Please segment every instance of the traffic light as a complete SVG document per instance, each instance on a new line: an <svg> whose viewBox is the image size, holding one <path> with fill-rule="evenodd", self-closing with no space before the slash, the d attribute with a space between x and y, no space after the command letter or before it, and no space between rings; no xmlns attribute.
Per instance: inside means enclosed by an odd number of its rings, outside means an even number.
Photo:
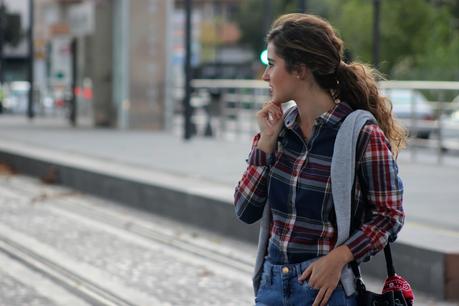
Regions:
<svg viewBox="0 0 459 306"><path fill-rule="evenodd" d="M260 60L264 65L268 65L268 58L267 49L263 50L260 54Z"/></svg>

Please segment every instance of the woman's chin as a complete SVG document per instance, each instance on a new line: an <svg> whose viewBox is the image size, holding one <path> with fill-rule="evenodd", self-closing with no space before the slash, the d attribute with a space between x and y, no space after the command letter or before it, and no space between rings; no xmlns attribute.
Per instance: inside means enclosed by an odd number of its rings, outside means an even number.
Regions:
<svg viewBox="0 0 459 306"><path fill-rule="evenodd" d="M277 105L280 106L286 102L282 99L277 99L274 95L272 98L272 102Z"/></svg>

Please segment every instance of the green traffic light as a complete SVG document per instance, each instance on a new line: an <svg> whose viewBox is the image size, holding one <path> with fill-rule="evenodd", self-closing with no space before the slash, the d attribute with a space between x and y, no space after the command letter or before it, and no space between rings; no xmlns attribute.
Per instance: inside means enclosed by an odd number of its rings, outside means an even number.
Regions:
<svg viewBox="0 0 459 306"><path fill-rule="evenodd" d="M268 58L267 49L263 50L260 54L260 60L264 65L268 65Z"/></svg>

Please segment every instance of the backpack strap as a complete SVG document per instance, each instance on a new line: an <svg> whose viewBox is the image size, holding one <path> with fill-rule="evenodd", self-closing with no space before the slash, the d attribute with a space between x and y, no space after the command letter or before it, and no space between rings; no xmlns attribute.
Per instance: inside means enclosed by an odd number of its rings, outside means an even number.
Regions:
<svg viewBox="0 0 459 306"><path fill-rule="evenodd" d="M350 235L351 217L352 189L355 175L355 161L357 142L360 132L367 121L378 122L370 112L362 110L356 110L346 117L339 130L335 141L331 167L331 185L338 230L337 245L341 245Z"/></svg>
<svg viewBox="0 0 459 306"><path fill-rule="evenodd" d="M355 160L357 143L360 132L367 121L378 122L370 112L362 110L356 110L347 116L338 131L334 146L331 168L332 195L333 197L337 228L337 246L342 244L350 236L351 218L352 188L354 183L355 173ZM347 296L349 296L355 293L355 284L354 280L355 276L351 268L347 265L343 269L341 276L341 282L345 291Z"/></svg>

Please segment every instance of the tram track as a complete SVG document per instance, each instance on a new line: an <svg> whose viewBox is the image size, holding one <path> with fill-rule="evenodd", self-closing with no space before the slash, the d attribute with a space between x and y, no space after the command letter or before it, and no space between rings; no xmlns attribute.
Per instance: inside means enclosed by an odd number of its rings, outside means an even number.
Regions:
<svg viewBox="0 0 459 306"><path fill-rule="evenodd" d="M29 202L37 206L40 202L52 204L46 207L55 211L61 211L68 213L106 225L110 226L116 229L125 231L140 237L175 248L177 250L191 254L246 274L252 274L253 265L248 256L241 256L240 252L235 254L227 249L222 249L220 245L216 247L202 242L196 244L196 234L192 233L187 233L180 235L173 231L153 225L149 222L137 219L135 215L131 216L117 212L112 212L109 207L104 207L86 204L84 197L77 193L67 191L57 192L49 192L42 188L38 188L28 181L23 181L17 182L13 179L8 181L8 186L0 186L0 189L9 189L8 194L13 189L15 195L20 197ZM53 188L51 187L45 186L44 188Z"/></svg>
<svg viewBox="0 0 459 306"><path fill-rule="evenodd" d="M35 271L62 287L75 296L80 298L91 305L98 306L137 306L132 303L112 292L98 285L87 278L75 273L35 252L21 244L11 240L0 234L0 251L14 260Z"/></svg>

